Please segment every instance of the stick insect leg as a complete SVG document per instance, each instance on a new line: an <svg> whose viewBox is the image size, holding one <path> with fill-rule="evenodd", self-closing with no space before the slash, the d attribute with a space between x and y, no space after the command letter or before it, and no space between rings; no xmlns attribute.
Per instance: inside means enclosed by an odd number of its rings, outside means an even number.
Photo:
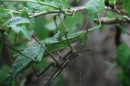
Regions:
<svg viewBox="0 0 130 86"><path fill-rule="evenodd" d="M72 46L71 45L67 37L68 31L68 29L62 20L60 16L61 15L58 16L62 24L65 28L66 29L65 36L66 39L72 52L73 52ZM65 15L64 18L66 17Z"/></svg>
<svg viewBox="0 0 130 86"><path fill-rule="evenodd" d="M59 59L61 59L61 55L59 51L57 51L57 53L59 57Z"/></svg>
<svg viewBox="0 0 130 86"><path fill-rule="evenodd" d="M43 49L45 49L45 50L51 57L56 63L58 65L60 64L58 62L53 56L42 44L32 35L33 38L40 44Z"/></svg>
<svg viewBox="0 0 130 86"><path fill-rule="evenodd" d="M56 20L57 16L60 16L60 14L56 15L54 17L54 22L57 29L61 30L62 26L63 25L60 25L60 29L58 26ZM57 53L59 57L59 59L61 59L61 55L59 51L57 51ZM60 19L61 19L61 18L60 17Z"/></svg>
<svg viewBox="0 0 130 86"><path fill-rule="evenodd" d="M11 49L17 52L27 58L33 61L37 62L38 61L26 55L20 51L14 48L2 41L0 41L0 43L4 44L5 45Z"/></svg>
<svg viewBox="0 0 130 86"><path fill-rule="evenodd" d="M15 34L14 42L13 47L14 48L15 48L17 39L17 34ZM12 55L11 55L13 59L14 50L12 50Z"/></svg>
<svg viewBox="0 0 130 86"><path fill-rule="evenodd" d="M56 27L58 29L59 28L57 22L56 21L57 15L55 15L53 19Z"/></svg>
<svg viewBox="0 0 130 86"><path fill-rule="evenodd" d="M80 46L80 51L77 52L82 52L91 51L91 50L89 42L88 41L89 47L89 49L82 50L83 46L85 43L82 43L81 48ZM87 36L88 30L87 28L86 34ZM86 24L87 24L87 23L86 22ZM85 26L86 28L86 25Z"/></svg>
<svg viewBox="0 0 130 86"><path fill-rule="evenodd" d="M85 30L88 24L88 20L85 25L83 30ZM83 47L84 43L81 43L80 51ZM86 34L87 36L88 30L87 28Z"/></svg>
<svg viewBox="0 0 130 86"><path fill-rule="evenodd" d="M83 30L85 30L88 24L88 20L85 25ZM88 19L89 21L89 18ZM88 30L88 29L87 28L87 30Z"/></svg>
<svg viewBox="0 0 130 86"><path fill-rule="evenodd" d="M50 63L44 70L37 74L35 69L33 65L32 64L32 68L34 72L34 73L36 76L37 77L41 76L41 75L47 71L50 67L54 65L54 63Z"/></svg>
<svg viewBox="0 0 130 86"><path fill-rule="evenodd" d="M65 37L68 43L72 53L73 53L73 49L67 37L67 33L66 32Z"/></svg>
<svg viewBox="0 0 130 86"><path fill-rule="evenodd" d="M69 60L66 60L61 67L57 69L57 70L51 78L46 84L45 86L49 86L50 82L51 84L52 82L58 75L68 64L69 62Z"/></svg>
<svg viewBox="0 0 130 86"><path fill-rule="evenodd" d="M59 13L58 17L60 20L63 26L65 27L66 31L67 33L69 29L68 29L63 21L60 16L60 15ZM64 18L66 17L65 15Z"/></svg>

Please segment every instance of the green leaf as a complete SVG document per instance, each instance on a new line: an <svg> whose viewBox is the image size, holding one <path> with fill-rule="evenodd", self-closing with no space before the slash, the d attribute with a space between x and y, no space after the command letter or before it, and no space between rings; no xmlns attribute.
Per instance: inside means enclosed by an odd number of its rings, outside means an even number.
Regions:
<svg viewBox="0 0 130 86"><path fill-rule="evenodd" d="M35 19L34 17L30 19L31 23L30 21L30 26L29 27L31 32L32 30L32 33L30 34L32 34L34 30L36 25L34 24L36 24Z"/></svg>
<svg viewBox="0 0 130 86"><path fill-rule="evenodd" d="M29 23L31 22L26 18L22 17L14 17L10 19L9 19L6 24L10 27L13 25L16 25Z"/></svg>
<svg viewBox="0 0 130 86"><path fill-rule="evenodd" d="M30 19L30 17L28 13L28 9L27 8L23 8L23 9L20 15L22 15L20 16L28 19Z"/></svg>
<svg viewBox="0 0 130 86"><path fill-rule="evenodd" d="M68 28L70 33L73 33L76 29L77 28L76 25L80 25L79 26L83 25L83 20L84 18L82 13L76 13L74 17L72 17L68 16L65 20L65 23ZM77 22L77 20L78 20L78 21ZM64 29L64 28L63 27L63 29Z"/></svg>
<svg viewBox="0 0 130 86"><path fill-rule="evenodd" d="M1 15L0 18L0 23L3 22L3 19Z"/></svg>
<svg viewBox="0 0 130 86"><path fill-rule="evenodd" d="M13 64L9 74L6 76L6 80L4 81L3 86L8 86L8 84L10 84L12 82L13 78L17 76L19 74L23 72L23 70L24 70L30 66L32 66L30 65L34 62L32 61L29 59L28 59L25 57L21 55L15 60L15 63ZM37 43L35 43L35 44L25 49L22 53L23 53L28 56L35 59L39 53L41 48L41 46Z"/></svg>
<svg viewBox="0 0 130 86"><path fill-rule="evenodd" d="M37 58L38 61L40 62L41 61L44 54L44 50L45 51L41 46L40 52ZM44 41L42 41L42 44L45 48L45 44Z"/></svg>
<svg viewBox="0 0 130 86"><path fill-rule="evenodd" d="M22 28L21 31L27 39L31 40L32 37L31 36L27 30L25 26L20 27Z"/></svg>
<svg viewBox="0 0 130 86"><path fill-rule="evenodd" d="M7 16L7 14L8 10L7 12L4 8L0 8L0 16Z"/></svg>
<svg viewBox="0 0 130 86"><path fill-rule="evenodd" d="M123 8L130 13L130 0L120 0L123 5Z"/></svg>
<svg viewBox="0 0 130 86"><path fill-rule="evenodd" d="M119 45L118 50L117 48L116 59L121 68L123 72L128 73L129 73L130 69L130 47L129 49L128 45L124 44L120 44L122 45Z"/></svg>
<svg viewBox="0 0 130 86"><path fill-rule="evenodd" d="M68 0L60 0L61 4L60 3L61 6L60 7L64 9L66 7L68 6L66 6L68 2Z"/></svg>
<svg viewBox="0 0 130 86"><path fill-rule="evenodd" d="M30 40L31 40L31 36L28 31L27 31L25 26L20 26L12 25L11 27L13 31L17 34L20 32L22 32L25 37Z"/></svg>
<svg viewBox="0 0 130 86"><path fill-rule="evenodd" d="M26 27L25 27L27 23L31 23L30 22L27 18L21 17L14 17L10 19L9 19L6 24L10 27L11 27L13 31L17 34L21 31L27 39L31 40L31 36L30 35L26 29Z"/></svg>
<svg viewBox="0 0 130 86"><path fill-rule="evenodd" d="M109 4L114 4L116 1L117 0L109 0Z"/></svg>
<svg viewBox="0 0 130 86"><path fill-rule="evenodd" d="M34 28L35 32L39 39L44 39L48 37L50 32L45 26L47 22L46 21L44 17L42 15L41 17L35 18L35 22L37 23L33 24L36 26L34 27L35 29Z"/></svg>
<svg viewBox="0 0 130 86"><path fill-rule="evenodd" d="M77 4L80 0L76 0Z"/></svg>
<svg viewBox="0 0 130 86"><path fill-rule="evenodd" d="M69 8L70 7L68 3L68 0L54 0L54 5L55 5L61 8L62 9Z"/></svg>
<svg viewBox="0 0 130 86"><path fill-rule="evenodd" d="M10 69L11 68L7 65L3 65L0 69L0 83L2 83L4 79L8 73L8 72Z"/></svg>
<svg viewBox="0 0 130 86"><path fill-rule="evenodd" d="M126 75L122 72L119 72L118 77L120 85L121 86L129 86L130 84L130 76Z"/></svg>
<svg viewBox="0 0 130 86"><path fill-rule="evenodd" d="M3 48L3 44L1 42L0 45L0 54ZM3 40L2 35L1 33L0 35L0 40L2 41Z"/></svg>
<svg viewBox="0 0 130 86"><path fill-rule="evenodd" d="M17 34L22 30L22 28L15 25L11 25L12 30Z"/></svg>
<svg viewBox="0 0 130 86"><path fill-rule="evenodd" d="M105 7L105 5L103 1L99 0L89 0L86 4L86 10L88 13L88 14L92 15L90 14L94 14L100 11L103 11Z"/></svg>
<svg viewBox="0 0 130 86"><path fill-rule="evenodd" d="M48 6L44 6L37 3L28 2L27 4L28 8L38 11L42 11L46 9L47 7Z"/></svg>
<svg viewBox="0 0 130 86"><path fill-rule="evenodd" d="M84 43L86 39L86 35L85 37L84 34L80 34L84 36L79 36L81 37L79 41L82 43ZM86 34L87 36L87 33Z"/></svg>

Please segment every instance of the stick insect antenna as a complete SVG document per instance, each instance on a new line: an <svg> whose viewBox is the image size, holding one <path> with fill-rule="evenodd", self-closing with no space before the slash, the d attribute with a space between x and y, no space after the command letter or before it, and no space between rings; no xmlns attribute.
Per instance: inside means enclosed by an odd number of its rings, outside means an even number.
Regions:
<svg viewBox="0 0 130 86"><path fill-rule="evenodd" d="M37 77L41 76L41 75L47 71L50 67L54 65L54 63L50 63L43 71L38 74L37 74L35 69L33 65L32 64L32 68L34 72L34 73L36 76Z"/></svg>
<svg viewBox="0 0 130 86"><path fill-rule="evenodd" d="M65 28L66 29L65 36L66 39L72 52L73 52L73 49L67 37L68 31L69 31L65 24L61 18L60 15L58 17L60 20L62 24ZM66 16L63 17L66 18Z"/></svg>

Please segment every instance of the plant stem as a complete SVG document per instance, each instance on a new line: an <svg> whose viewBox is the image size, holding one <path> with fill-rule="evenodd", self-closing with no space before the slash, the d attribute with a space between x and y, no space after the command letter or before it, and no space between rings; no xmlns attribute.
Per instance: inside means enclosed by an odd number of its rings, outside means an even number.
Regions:
<svg viewBox="0 0 130 86"><path fill-rule="evenodd" d="M37 1L31 0L0 0L0 2L32 2L37 3Z"/></svg>
<svg viewBox="0 0 130 86"><path fill-rule="evenodd" d="M4 10L13 12L14 13L20 14L22 12L18 11L17 11L9 9L4 9Z"/></svg>
<svg viewBox="0 0 130 86"><path fill-rule="evenodd" d="M57 9L60 9L56 6L54 6L47 3L43 2L39 0L38 1L32 0L0 0L0 2L31 2L36 3L47 6Z"/></svg>

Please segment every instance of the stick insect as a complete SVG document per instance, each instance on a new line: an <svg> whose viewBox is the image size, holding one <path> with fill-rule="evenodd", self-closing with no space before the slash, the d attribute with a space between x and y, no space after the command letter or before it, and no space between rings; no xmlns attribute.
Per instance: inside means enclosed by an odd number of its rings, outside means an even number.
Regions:
<svg viewBox="0 0 130 86"><path fill-rule="evenodd" d="M71 57L75 57L74 58L80 55L79 54L79 53L91 50L89 49L81 50L81 47L79 51L71 52L74 50L72 50L66 55L59 60L60 66L52 65L55 67L49 72L48 76L45 77L42 81L43 81L42 86L49 86L52 82L57 76L69 63L71 59ZM71 45L70 44L70 46L71 46ZM81 46L82 48L82 45ZM59 57L60 57L60 56L59 55Z"/></svg>
<svg viewBox="0 0 130 86"><path fill-rule="evenodd" d="M61 56L59 56L60 58L59 62L57 62L61 64L58 66L57 66L53 64L52 63L53 67L52 71L50 71L48 75L41 81L43 81L42 86L49 86L52 82L57 76L69 63L71 57L74 57L79 55L79 53L87 51L90 51L88 49L86 50L81 50L83 47L83 43L81 46L79 50L79 51L74 52L72 48L71 44L68 39L67 36L66 34L65 36L67 41L69 45L67 46L69 46L71 50L66 56L61 58ZM41 74L42 73L38 74L38 76L41 75ZM51 66L49 65L47 68L48 68ZM97 26L97 29L99 26L101 25ZM59 16L60 20L61 20L61 19ZM100 21L99 23L101 24ZM67 30L66 26L65 27ZM64 23L63 25L65 25ZM94 27L93 29L95 29Z"/></svg>
<svg viewBox="0 0 130 86"><path fill-rule="evenodd" d="M52 37L48 38L44 39L46 40L39 41L36 43L35 43L27 48L25 49L20 53L21 55L17 58L12 66L11 71L10 69L9 73L4 80L2 84L2 86L7 86L11 85L13 78L16 78L19 74L23 72L29 67L33 64L37 62L37 59L39 62L42 58L40 57L44 57L50 54L48 52L44 52L44 49L40 47L43 46L51 53L52 53L65 48L68 46L68 41L70 45L71 44L77 41L82 41L82 42L86 40L87 36L87 34L86 33L90 31L95 30L101 27L101 22L100 25L97 26L89 29L87 30L83 30L72 34L68 34L63 36L59 39L60 33L58 33ZM61 66L60 64L61 68L63 68L68 62L68 60L66 60ZM53 78L55 78L55 76L59 73L61 72L59 70L63 70L62 69L58 69L58 70L57 72L56 70L56 75L54 74ZM41 44L41 45L40 46L39 43Z"/></svg>
<svg viewBox="0 0 130 86"><path fill-rule="evenodd" d="M67 40L69 48L70 47L71 51L67 55L63 57L60 56L60 54L58 52L60 59L58 63L60 63L60 66L55 66L53 65L54 67L53 68L55 68L52 71L51 70L47 77L47 76L43 80L42 86L49 86L50 84L57 76L68 64L69 63L69 59L71 59L69 57L71 57L71 56L76 56L76 54L78 55L81 52L83 51L75 52L73 51L72 47L67 37L67 34L65 34L66 40ZM68 30L63 21L61 20L60 16L57 17L60 19L60 21L62 21L62 23L66 30ZM50 65L49 65L50 68ZM81 47L82 48L82 46ZM55 22L56 23L56 22ZM56 24L57 25L57 24ZM80 49L81 50L81 49ZM43 73L43 72L42 73Z"/></svg>
<svg viewBox="0 0 130 86"><path fill-rule="evenodd" d="M11 83L13 78L15 78L21 73L24 71L34 63L36 63L36 62L32 60L21 54L15 61L13 65L12 66L11 71L10 69L9 73L5 79L3 83L3 86L9 86ZM54 36L41 41L39 41L43 46L45 45L48 51L52 53L53 52L63 49L68 46L68 42L66 40L65 36L62 36L60 40L58 39L59 35L57 34ZM41 51L42 51L43 55L44 53L43 57L47 56L49 54L45 52L44 52L42 48L41 50L41 45L40 45L37 43L36 43L31 46L22 51L22 53L23 53L29 57L33 59L40 59L38 58L37 58ZM70 43L73 43L79 40L82 40L87 37L86 32L85 30L72 34L68 34L68 39Z"/></svg>

